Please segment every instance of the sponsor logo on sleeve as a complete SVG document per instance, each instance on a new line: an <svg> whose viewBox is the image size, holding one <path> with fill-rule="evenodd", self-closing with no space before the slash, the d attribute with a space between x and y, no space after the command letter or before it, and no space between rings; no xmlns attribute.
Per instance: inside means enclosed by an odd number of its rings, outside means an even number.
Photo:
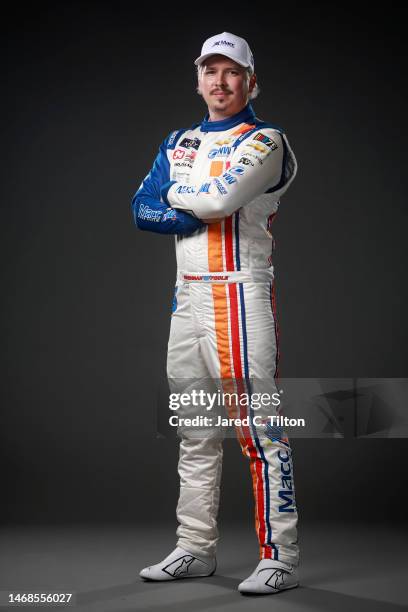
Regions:
<svg viewBox="0 0 408 612"><path fill-rule="evenodd" d="M237 181L236 177L232 176L229 172L225 172L222 176L222 177L228 184L232 184L237 182Z"/></svg>
<svg viewBox="0 0 408 612"><path fill-rule="evenodd" d="M161 217L161 211L156 210L152 209L147 205L141 204L139 208L138 214L138 218L155 222L159 222Z"/></svg>
<svg viewBox="0 0 408 612"><path fill-rule="evenodd" d="M234 174L238 175L242 175L245 173L245 169L239 166L233 166L229 171Z"/></svg>
<svg viewBox="0 0 408 612"><path fill-rule="evenodd" d="M228 192L227 189L226 189L218 178L214 178L213 180L219 192L223 195L227 195Z"/></svg>
<svg viewBox="0 0 408 612"><path fill-rule="evenodd" d="M278 146L274 140L264 134L260 132L254 137L253 141L254 140L261 142L266 145L266 146L272 150L274 150L278 148Z"/></svg>
<svg viewBox="0 0 408 612"><path fill-rule="evenodd" d="M200 187L198 191L198 193L209 193L210 186L210 182L204 182Z"/></svg>
<svg viewBox="0 0 408 612"><path fill-rule="evenodd" d="M183 194L190 194L195 193L195 190L193 186L185 185L181 185L175 189L176 193Z"/></svg>
<svg viewBox="0 0 408 612"><path fill-rule="evenodd" d="M162 221L174 221L176 218L177 220L177 215L176 211L172 208L168 208L164 214L163 217Z"/></svg>
<svg viewBox="0 0 408 612"><path fill-rule="evenodd" d="M258 161L259 164L262 165L267 155L258 155L254 153L252 153L246 152L245 155L248 159L250 159Z"/></svg>
<svg viewBox="0 0 408 612"><path fill-rule="evenodd" d="M238 161L238 163L242 163L241 164L254 166L254 163L246 156L242 156Z"/></svg>
<svg viewBox="0 0 408 612"><path fill-rule="evenodd" d="M264 152L268 151L267 147L261 144L259 144L255 142L251 142L246 145L246 146L255 149L255 150L260 152Z"/></svg>

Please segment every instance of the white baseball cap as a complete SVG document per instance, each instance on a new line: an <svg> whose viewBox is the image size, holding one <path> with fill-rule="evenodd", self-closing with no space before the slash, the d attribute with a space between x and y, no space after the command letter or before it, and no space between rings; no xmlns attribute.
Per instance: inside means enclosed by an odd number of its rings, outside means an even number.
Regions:
<svg viewBox="0 0 408 612"><path fill-rule="evenodd" d="M242 66L250 68L253 73L254 71L254 59L250 48L246 40L228 32L223 32L207 39L202 46L201 55L195 60L194 64L199 65L206 59L211 56L217 54L223 55L233 60Z"/></svg>

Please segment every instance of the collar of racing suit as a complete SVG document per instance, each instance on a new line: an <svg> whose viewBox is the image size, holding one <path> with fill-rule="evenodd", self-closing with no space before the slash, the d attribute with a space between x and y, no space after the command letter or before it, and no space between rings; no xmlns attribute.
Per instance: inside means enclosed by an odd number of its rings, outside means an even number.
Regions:
<svg viewBox="0 0 408 612"><path fill-rule="evenodd" d="M250 103L248 103L240 112L232 116L222 120L214 121L209 121L209 115L208 112L201 124L200 129L201 132L221 131L227 130L236 126L242 123L254 123L256 119L254 111Z"/></svg>

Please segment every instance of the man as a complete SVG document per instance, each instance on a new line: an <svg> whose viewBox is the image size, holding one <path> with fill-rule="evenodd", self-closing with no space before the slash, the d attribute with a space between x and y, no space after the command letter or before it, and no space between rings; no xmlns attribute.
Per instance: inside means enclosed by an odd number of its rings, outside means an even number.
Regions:
<svg viewBox="0 0 408 612"><path fill-rule="evenodd" d="M282 129L257 119L249 101L258 92L253 56L246 40L225 31L204 41L201 55L195 61L198 72L198 90L209 109L204 120L188 129L175 130L163 142L153 166L133 198L132 207L135 222L140 229L175 235L178 274L168 350L168 375L170 382L210 380L220 381L223 388L253 397L255 390L274 387L278 362L277 325L274 310L271 222L277 210L280 198L295 177L298 165ZM238 586L241 593L275 593L298 585L297 512L295 502L291 449L282 431L252 421L247 425L237 426L236 431L243 454L249 458L255 496L255 522L260 548L260 561L253 574ZM216 523L222 458L222 439L211 434L198 437L180 426L180 494L177 510L179 523L177 548L160 563L143 569L140 574L144 579L163 580L211 575L216 569L215 552L218 535ZM249 405L247 415L255 415Z"/></svg>

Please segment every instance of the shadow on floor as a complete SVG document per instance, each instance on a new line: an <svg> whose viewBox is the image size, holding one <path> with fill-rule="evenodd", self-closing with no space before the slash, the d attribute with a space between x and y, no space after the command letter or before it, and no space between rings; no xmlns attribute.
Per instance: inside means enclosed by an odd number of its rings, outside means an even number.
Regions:
<svg viewBox="0 0 408 612"><path fill-rule="evenodd" d="M162 612L164 608L168 612L179 612L181 605L192 612L202 612L216 608L232 605L243 610L247 609L252 600L256 600L257 610L272 604L271 598L279 598L280 607L290 610L291 604L295 604L297 611L301 607L308 609L337 612L351 612L355 610L359 612L399 612L407 609L405 605L339 593L303 585L296 589L271 596L242 596L237 590L239 580L226 576L214 576L206 579L206 584L227 588L229 592L206 597L190 598L191 592L180 602L180 594L185 584L203 583L202 579L188 579L178 581L178 585L173 585L177 590L177 601L171 602L172 598L169 589L171 582L156 583L152 582L137 582L106 589L91 591L77 595L77 606L86 609L86 605L99 601L105 604L112 602L112 612L122 612L140 610L145 610L151 612ZM163 592L163 604L148 604L149 590L155 594ZM133 597L139 594L142 601L126 605L126 597ZM120 598L124 599L122 606L116 601L111 601Z"/></svg>

